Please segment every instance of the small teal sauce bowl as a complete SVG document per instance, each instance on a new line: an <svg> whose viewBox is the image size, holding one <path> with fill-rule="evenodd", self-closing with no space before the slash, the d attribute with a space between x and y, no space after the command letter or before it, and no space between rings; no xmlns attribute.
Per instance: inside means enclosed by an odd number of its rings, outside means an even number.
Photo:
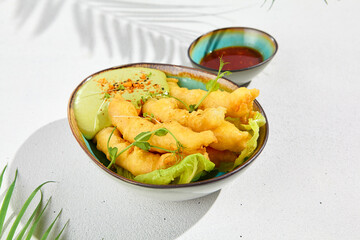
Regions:
<svg viewBox="0 0 360 240"><path fill-rule="evenodd" d="M278 49L278 45L275 39L269 34L257 29L244 27L230 27L228 28L217 29L202 35L192 42L188 49L188 56L192 64L195 68L199 68L217 74L217 70L212 69L201 65L200 62L206 55L216 50L229 47L246 47L251 48L259 52L263 56L263 61L255 65L245 68L229 70L233 73L225 77L240 86L246 85L259 73L268 65L275 55Z"/></svg>

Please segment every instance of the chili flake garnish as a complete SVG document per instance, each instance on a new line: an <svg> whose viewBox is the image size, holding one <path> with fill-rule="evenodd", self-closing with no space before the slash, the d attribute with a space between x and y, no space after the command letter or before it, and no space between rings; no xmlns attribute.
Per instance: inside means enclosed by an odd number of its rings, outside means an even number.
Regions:
<svg viewBox="0 0 360 240"><path fill-rule="evenodd" d="M101 93L103 94L103 99L106 101L110 100L116 93L122 94L126 92L128 93L132 93L136 90L141 90L145 92L149 92L152 94L158 93L162 93L164 89L158 84L151 85L152 81L148 79L152 74L151 72L147 74L146 73L134 74L137 76L132 79L129 78L121 83L113 81L114 80L110 81L104 78L98 79L97 82L101 89ZM148 100L143 98L137 102L140 105L142 105Z"/></svg>

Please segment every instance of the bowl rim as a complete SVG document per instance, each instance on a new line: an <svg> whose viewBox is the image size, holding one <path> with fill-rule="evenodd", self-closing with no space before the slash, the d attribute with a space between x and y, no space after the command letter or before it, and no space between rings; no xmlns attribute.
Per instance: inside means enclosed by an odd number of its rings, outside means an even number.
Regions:
<svg viewBox="0 0 360 240"><path fill-rule="evenodd" d="M274 43L275 49L273 53L272 53L270 57L255 65L245 68L230 70L228 71L235 72L240 72L252 69L260 66L263 65L271 60L276 54L278 50L278 44L275 38L271 35L264 31L254 28L237 26L239 27L228 27L216 29L205 33L196 38L189 46L188 48L187 55L191 62L191 63L195 65L201 69L204 69L210 71L219 71L217 70L212 68L206 67L197 63L192 59L190 55L190 51L192 48L200 39L209 34L218 32L226 30L252 30L263 34L270 38L273 43Z"/></svg>
<svg viewBox="0 0 360 240"><path fill-rule="evenodd" d="M123 177L108 169L93 155L91 154L89 150L85 144L83 135L81 133L82 139L76 134L76 131L80 131L75 120L76 119L72 119L72 106L77 92L83 84L84 84L89 80L95 75L106 71L130 67L149 67L154 66L173 67L183 69L190 71L200 72L211 75L216 77L216 75L203 70L179 65L156 63L151 63L141 62L139 63L134 63L117 66L101 70L94 73L90 75L80 82L80 83L73 91L70 96L67 107L67 116L71 131L76 140L81 147L94 163L107 173L116 178L126 183L137 186L146 188L157 189L167 189L180 188L195 187L201 185L205 185L213 183L229 177L239 172L243 169L250 165L260 154L263 150L267 142L269 133L269 126L267 117L262 107L259 102L255 98L254 103L262 114L266 120L264 138L263 143L253 156L248 159L242 164L237 167L233 170L220 176L200 181L185 184L163 185L148 184L139 182ZM234 83L226 78L221 78L238 89L240 87Z"/></svg>

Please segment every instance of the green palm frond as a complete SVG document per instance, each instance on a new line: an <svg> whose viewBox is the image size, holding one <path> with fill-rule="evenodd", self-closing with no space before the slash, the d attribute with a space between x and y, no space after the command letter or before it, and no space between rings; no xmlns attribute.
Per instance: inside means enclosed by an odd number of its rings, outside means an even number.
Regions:
<svg viewBox="0 0 360 240"><path fill-rule="evenodd" d="M0 237L1 235L3 230L5 219L10 202L12 195L12 194L14 190L17 177L18 170L17 172L16 170L15 177L8 190L3 201L0 211ZM4 172L3 173L4 175Z"/></svg>
<svg viewBox="0 0 360 240"><path fill-rule="evenodd" d="M41 189L40 191L40 195L41 193L40 200L37 206L33 212L31 216L28 220L19 234L17 238L17 240L21 240L25 234L26 231L30 225L32 221L36 215L40 208L42 203L43 195Z"/></svg>
<svg viewBox="0 0 360 240"><path fill-rule="evenodd" d="M50 197L47 202L46 204L39 215L38 216L30 229L26 238L26 240L30 240L42 216L51 200L51 197Z"/></svg>
<svg viewBox="0 0 360 240"><path fill-rule="evenodd" d="M46 240L51 230L59 217L62 212L62 210L61 210L53 221L47 229L43 235L41 239L42 240Z"/></svg>
<svg viewBox="0 0 360 240"><path fill-rule="evenodd" d="M51 198L47 202L44 208L42 209L40 214L38 214L42 203L43 195L41 189L46 184L53 182L54 181L48 181L41 184L36 188L33 191L22 206L13 223L12 224L10 229L6 236L6 240L13 240L17 233L16 239L20 240L24 238L26 231L28 232L26 239L30 239L32 236L42 216L46 209ZM0 211L0 239L5 233L5 221L11 201L15 186L18 174L18 172L16 169L15 176L6 193L1 206ZM23 217L28 210L29 205L32 203L35 197L40 191L40 199L35 209L29 218L26 222L21 230L19 228L20 223ZM53 227L57 221L62 211L62 209L44 233L41 239L46 240ZM7 166L5 166L0 176L0 190L1 188L2 182ZM68 224L68 221L57 236L56 239L59 239L65 228Z"/></svg>

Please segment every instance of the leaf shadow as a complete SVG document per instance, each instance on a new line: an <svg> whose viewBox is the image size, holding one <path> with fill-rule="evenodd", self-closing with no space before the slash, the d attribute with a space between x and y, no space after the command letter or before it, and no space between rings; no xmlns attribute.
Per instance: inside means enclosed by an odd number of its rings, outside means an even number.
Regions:
<svg viewBox="0 0 360 240"><path fill-rule="evenodd" d="M40 0L26 1L18 0L17 5L15 12L15 17L18 22L17 24L18 28L22 28L26 23L26 22L30 20L31 16L38 14L37 18L38 16L37 24L33 32L35 36L39 35L43 33L52 26L52 25L56 20L64 6L67 0Z"/></svg>
<svg viewBox="0 0 360 240"><path fill-rule="evenodd" d="M231 4L209 3L202 3L187 1L181 3L153 2L146 1L104 0L37 0L29 1L17 0L17 6L15 12L15 17L18 22L18 28L22 28L29 21L35 22L33 33L36 37L46 32L55 22L63 11L69 11L72 18L75 31L78 36L80 45L91 54L104 51L109 58L117 58L129 62L153 62L183 64L187 63L186 50L188 44L207 29L217 28L221 22L231 23L231 19L227 19L227 14L258 5L258 1L246 0ZM191 29L186 26L192 25Z"/></svg>
<svg viewBox="0 0 360 240"><path fill-rule="evenodd" d="M230 6L218 4L213 5L209 4L198 4L187 2L180 4L139 2L135 2L116 0L94 0L84 1L80 0L73 4L73 17L79 38L82 45L86 47L88 51L92 53L96 51L99 46L103 45L109 57L119 56L126 59L130 62L135 61L142 61L173 63L182 63L186 62L186 51L187 45L199 35L203 33L203 29L216 28L220 19L229 23L232 22L226 18L226 14L244 9L249 6ZM101 40L99 39L95 45L96 36L101 36ZM191 23L193 30L186 28ZM117 51L118 55L114 54Z"/></svg>
<svg viewBox="0 0 360 240"><path fill-rule="evenodd" d="M52 196L52 201L43 220L42 229L55 218L60 209L64 209L57 225L56 232L70 219L70 223L64 233L63 239L175 239L197 223L206 213L216 201L220 191L198 199L179 202L171 202L148 199L138 195L119 184L114 184L114 180L100 171L98 167L94 164L82 150L72 135L66 119L62 119L44 126L36 131L25 141L16 154L14 159L9 167L11 172L18 168L20 173L18 181L21 191L14 192L13 208L17 210L34 187L48 180L53 180L58 183L45 186L43 190L45 200Z"/></svg>

